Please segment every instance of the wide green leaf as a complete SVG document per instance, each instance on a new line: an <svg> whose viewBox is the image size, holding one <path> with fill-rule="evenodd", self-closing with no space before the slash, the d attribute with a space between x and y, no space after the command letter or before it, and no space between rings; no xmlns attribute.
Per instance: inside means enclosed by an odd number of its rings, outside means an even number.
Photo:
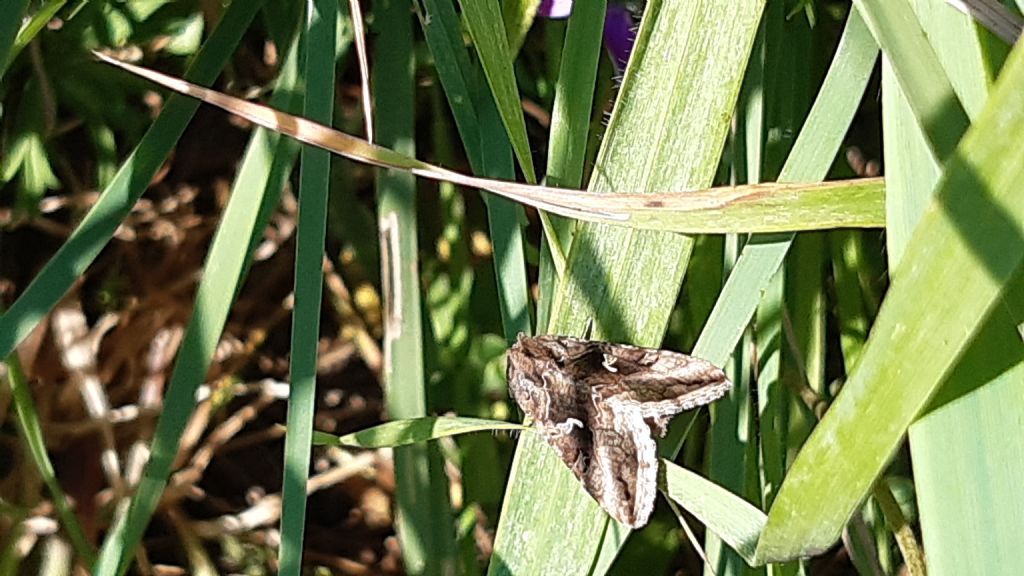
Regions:
<svg viewBox="0 0 1024 576"><path fill-rule="evenodd" d="M730 3L667 0L648 3L631 61L589 187L591 191L645 192L668 189L683 190L708 186L715 172L763 4L759 2ZM686 266L692 241L680 236L584 224L573 241L565 274L552 306L550 332L580 335L592 319L595 337L652 345L660 342ZM602 545L614 554L618 543L602 540L609 519L584 491L551 449L540 440L526 435L520 441L496 539L490 574L580 574L589 572Z"/></svg>

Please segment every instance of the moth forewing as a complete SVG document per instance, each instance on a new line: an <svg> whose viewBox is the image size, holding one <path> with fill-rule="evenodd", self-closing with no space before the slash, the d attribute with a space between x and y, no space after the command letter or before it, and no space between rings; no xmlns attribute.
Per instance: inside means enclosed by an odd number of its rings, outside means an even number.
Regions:
<svg viewBox="0 0 1024 576"><path fill-rule="evenodd" d="M726 393L731 386L723 371L708 362L676 352L556 336L527 337L521 334L508 353L507 377L512 396L592 497L612 516L624 524L634 528L645 525L653 509L657 483L658 460L653 435L662 436L671 417L683 411L712 402Z"/></svg>

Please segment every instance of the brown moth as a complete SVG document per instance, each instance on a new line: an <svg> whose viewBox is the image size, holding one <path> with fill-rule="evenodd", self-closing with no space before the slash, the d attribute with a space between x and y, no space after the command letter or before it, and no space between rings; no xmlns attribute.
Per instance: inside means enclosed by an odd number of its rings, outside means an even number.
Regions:
<svg viewBox="0 0 1024 576"><path fill-rule="evenodd" d="M647 523L653 508L657 485L658 459L653 435L664 436L671 418L681 412L713 402L725 394L732 386L723 371L709 362L676 352L558 336L528 337L520 333L516 343L508 350L507 377L512 396L594 499L613 517L627 526L638 528Z"/></svg>

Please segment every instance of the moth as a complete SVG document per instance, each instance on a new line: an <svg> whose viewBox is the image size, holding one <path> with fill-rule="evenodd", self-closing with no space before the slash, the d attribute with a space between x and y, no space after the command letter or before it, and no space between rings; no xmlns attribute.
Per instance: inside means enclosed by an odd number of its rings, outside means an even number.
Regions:
<svg viewBox="0 0 1024 576"><path fill-rule="evenodd" d="M706 361L676 352L558 336L527 337L521 333L507 355L507 375L510 392L521 409L532 418L537 429L570 469L586 490L613 518L630 527L638 528L646 525L653 509L657 489L658 461L654 436L664 437L669 422L676 414L717 400L731 388L732 384L721 369Z"/></svg>

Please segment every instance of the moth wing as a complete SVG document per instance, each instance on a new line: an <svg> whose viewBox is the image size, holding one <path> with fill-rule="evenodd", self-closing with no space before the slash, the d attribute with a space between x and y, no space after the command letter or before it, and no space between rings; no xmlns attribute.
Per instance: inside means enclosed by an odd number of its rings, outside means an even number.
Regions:
<svg viewBox="0 0 1024 576"><path fill-rule="evenodd" d="M583 390L579 389L579 384L562 372L548 372L543 375L545 399L543 412L531 414L535 421L536 426L542 433L547 441L579 480L583 482L590 464L590 455L593 445L593 437L587 426L586 400L581 397Z"/></svg>
<svg viewBox="0 0 1024 576"><path fill-rule="evenodd" d="M622 346L613 346L606 353L609 357L608 363L622 376L617 380L621 385L607 392L606 401L613 397L625 404L634 405L661 428L671 416L712 402L720 398L731 389L732 384L721 369L707 361L677 352Z"/></svg>
<svg viewBox="0 0 1024 576"><path fill-rule="evenodd" d="M604 415L594 419L594 462L582 480L589 493L597 499L604 509L618 521L633 528L641 527L647 523L653 508L657 485L658 462L655 443L641 413L636 406L613 401L604 404Z"/></svg>

